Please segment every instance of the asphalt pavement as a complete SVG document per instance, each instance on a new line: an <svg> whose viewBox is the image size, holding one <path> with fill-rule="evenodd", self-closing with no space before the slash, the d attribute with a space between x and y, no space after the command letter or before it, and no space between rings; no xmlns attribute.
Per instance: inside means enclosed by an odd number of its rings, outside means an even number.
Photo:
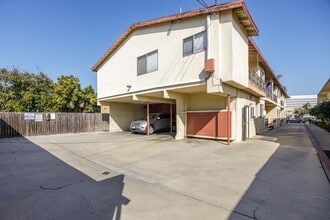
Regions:
<svg viewBox="0 0 330 220"><path fill-rule="evenodd" d="M330 185L323 171L318 158L304 126L299 124L289 124L283 127L276 129L241 143L233 143L229 146L219 141L195 139L175 140L169 135L153 135L149 137L127 133L93 133L10 138L0 140L0 219L136 219L300 219L330 219Z"/></svg>

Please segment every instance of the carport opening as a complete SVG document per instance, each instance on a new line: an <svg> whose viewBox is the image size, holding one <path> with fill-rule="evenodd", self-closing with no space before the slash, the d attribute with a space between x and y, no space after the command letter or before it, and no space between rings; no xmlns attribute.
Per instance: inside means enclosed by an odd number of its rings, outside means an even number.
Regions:
<svg viewBox="0 0 330 220"><path fill-rule="evenodd" d="M162 133L169 132L172 137L176 134L176 104L160 103L147 103L142 105L145 110L145 117L143 118L135 119L131 124L130 130L134 133L145 133L148 135L155 133ZM141 123L149 124L150 126L146 128L138 125ZM141 130L138 129L143 129Z"/></svg>
<svg viewBox="0 0 330 220"><path fill-rule="evenodd" d="M166 113L170 114L171 112L171 105L172 107L172 111L173 115L176 115L176 105L174 104L167 104L159 103L157 104L149 104L150 112L151 113ZM147 108L146 106L148 105L145 105L145 108Z"/></svg>
<svg viewBox="0 0 330 220"><path fill-rule="evenodd" d="M175 104L157 103L152 103L154 104L149 104L149 116L157 114L158 113L162 113L156 118L152 118L152 121L150 121L150 126L153 126L153 130L154 129L158 132L166 132L175 133L176 131L176 106ZM146 104L146 108L148 109L148 104ZM157 124L155 123L160 122Z"/></svg>

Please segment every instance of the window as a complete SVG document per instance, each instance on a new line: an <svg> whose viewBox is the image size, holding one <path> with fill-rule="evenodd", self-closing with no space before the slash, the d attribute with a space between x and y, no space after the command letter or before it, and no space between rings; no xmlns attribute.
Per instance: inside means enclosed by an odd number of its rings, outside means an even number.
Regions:
<svg viewBox="0 0 330 220"><path fill-rule="evenodd" d="M158 70L158 50L156 50L151 52L137 58L137 75L140 75Z"/></svg>
<svg viewBox="0 0 330 220"><path fill-rule="evenodd" d="M251 107L251 119L254 119L255 115L254 114L254 107Z"/></svg>
<svg viewBox="0 0 330 220"><path fill-rule="evenodd" d="M270 92L274 91L273 90L272 86L272 82L268 82L266 86L266 90Z"/></svg>
<svg viewBox="0 0 330 220"><path fill-rule="evenodd" d="M187 56L197 52L204 51L206 48L206 32L204 31L190 37L183 39L183 56Z"/></svg>

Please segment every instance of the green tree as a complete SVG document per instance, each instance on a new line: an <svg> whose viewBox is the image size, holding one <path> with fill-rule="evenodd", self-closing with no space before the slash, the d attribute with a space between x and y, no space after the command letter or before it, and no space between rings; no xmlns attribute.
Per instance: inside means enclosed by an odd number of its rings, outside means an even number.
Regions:
<svg viewBox="0 0 330 220"><path fill-rule="evenodd" d="M80 82L78 78L73 76L74 75L70 75L68 76L60 76L56 85L55 86L53 96L53 108L55 111L66 112L81 112L81 110L80 105L82 101L81 99L82 93L80 86Z"/></svg>
<svg viewBox="0 0 330 220"><path fill-rule="evenodd" d="M96 95L92 86L90 85L85 88L81 89L80 80L72 75L67 76L61 76L58 78L58 82L55 86L53 96L53 108L55 111L70 112L98 112L97 102Z"/></svg>
<svg viewBox="0 0 330 220"><path fill-rule="evenodd" d="M26 72L21 72L16 69L9 70L2 68L0 72L0 111L11 111L18 112L25 111L29 112L42 111L46 111L50 108L51 104L49 102L53 89L53 83L51 79L45 74L41 72L37 74L33 74Z"/></svg>
<svg viewBox="0 0 330 220"><path fill-rule="evenodd" d="M330 101L325 101L318 104L313 108L310 110L310 114L315 116L323 122L323 123L330 124Z"/></svg>
<svg viewBox="0 0 330 220"><path fill-rule="evenodd" d="M15 68L8 70L3 67L0 71L0 111L25 112L49 112L53 111L62 112L99 112L97 105L96 95L92 86L88 86L85 88L81 89L80 82L78 78L71 75L67 76L60 76L57 83L53 83L51 79L45 74L41 72L34 74L35 73L21 72Z"/></svg>
<svg viewBox="0 0 330 220"><path fill-rule="evenodd" d="M83 112L99 112L99 108L97 105L97 99L96 94L92 86L90 85L86 87L82 90L82 102L80 105L81 108L83 108Z"/></svg>
<svg viewBox="0 0 330 220"><path fill-rule="evenodd" d="M309 114L312 107L310 103L307 103L302 106L302 110L303 114Z"/></svg>

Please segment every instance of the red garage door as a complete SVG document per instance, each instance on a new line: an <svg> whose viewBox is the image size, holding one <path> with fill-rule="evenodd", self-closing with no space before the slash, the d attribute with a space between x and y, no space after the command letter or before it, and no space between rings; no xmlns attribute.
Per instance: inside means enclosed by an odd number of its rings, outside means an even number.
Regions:
<svg viewBox="0 0 330 220"><path fill-rule="evenodd" d="M197 112L187 112L187 136L194 137L203 137L208 138L223 139L227 138L228 133L227 132L229 128L229 134L231 138L231 119L230 121L231 115L230 111L229 125L230 125L228 129L228 112L224 111L199 111Z"/></svg>

